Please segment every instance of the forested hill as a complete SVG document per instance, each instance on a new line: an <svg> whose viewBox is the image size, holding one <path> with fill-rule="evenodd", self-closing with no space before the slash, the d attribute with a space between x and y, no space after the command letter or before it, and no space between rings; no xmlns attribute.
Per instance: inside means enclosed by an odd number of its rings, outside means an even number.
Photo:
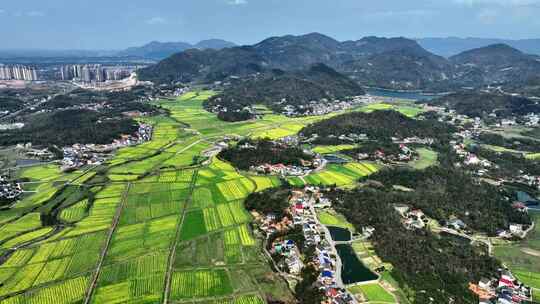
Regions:
<svg viewBox="0 0 540 304"><path fill-rule="evenodd" d="M195 81L210 82L216 80L222 80L229 76L243 76L253 74L261 71L265 63L264 59L255 52L252 47L235 47L221 50L205 49L206 50L191 49L184 52L178 53L154 65L139 71L138 75L141 80L147 80L159 83L181 82L185 83Z"/></svg>
<svg viewBox="0 0 540 304"><path fill-rule="evenodd" d="M137 87L130 91L120 92L98 92L79 89L64 95L58 95L33 110L27 109L19 115L16 121L24 123L24 127L20 129L7 130L0 132L0 145L4 146L30 142L34 144L43 146L52 145L65 146L77 143L86 144L108 144L126 134L132 134L138 130L138 125L136 121L122 114L126 112L135 111L143 113L153 113L159 110L150 104L139 102L146 92L144 87Z"/></svg>
<svg viewBox="0 0 540 304"><path fill-rule="evenodd" d="M472 92L466 91L447 95L431 101L430 104L449 108L454 110L458 113L472 117L485 117L494 112L498 118L504 118L525 115L531 113L540 113L540 105L530 99L503 94L499 94L478 92Z"/></svg>
<svg viewBox="0 0 540 304"><path fill-rule="evenodd" d="M414 88L443 80L445 76L441 73L449 74L449 63L443 58L430 53L418 45L415 41L403 38L388 38L368 37L355 41L340 42L318 33L299 36L272 37L252 46L248 46L229 48L218 51L212 50L189 50L172 56L151 67L139 71L139 78L160 83L175 81L207 81L222 80L229 76L245 76L265 70L278 69L290 71L307 69L311 65L322 63L356 78L359 83L384 86L391 88ZM375 72L379 70L386 71L399 70L391 74ZM398 54L395 60L386 60ZM406 60L404 64L399 63Z"/></svg>
<svg viewBox="0 0 540 304"><path fill-rule="evenodd" d="M319 143L332 143L333 139L343 134L365 134L370 138L375 138L379 140L390 140L392 137L403 138L416 136L422 138L430 138L442 140L448 139L453 129L449 125L431 119L421 120L412 119L396 111L375 111L371 113L355 112L339 115L332 118L309 125L301 130L299 133L306 137L311 137L317 133Z"/></svg>
<svg viewBox="0 0 540 304"><path fill-rule="evenodd" d="M535 85L540 85L540 62L537 56L525 54L504 44L497 44L461 53L448 59L431 53L423 48L414 40L403 38L390 38L366 37L359 40L341 42L317 32L305 35L293 36L271 37L251 46L233 47L220 50L189 50L172 56L155 65L139 71L140 79L159 83L200 81L207 82L225 79L230 76L244 77L264 70L279 69L290 71L305 69L314 64L323 63L352 78L362 85L382 87L390 89L416 89L441 92L455 91L463 87L483 87L489 85L503 85L516 91L525 84L533 89Z"/></svg>
<svg viewBox="0 0 540 304"><path fill-rule="evenodd" d="M319 101L323 99L330 101L337 99L365 94L365 92L358 84L323 64L318 64L305 71L295 72L287 72L280 70L276 70L232 82L223 92L204 103L206 108L215 112L228 112L241 110L246 106L257 104L264 104L274 110L278 111L289 105L296 106L308 104L312 101Z"/></svg>
<svg viewBox="0 0 540 304"><path fill-rule="evenodd" d="M495 44L492 45L464 52L454 56L450 57L450 61L458 67L460 72L463 84L467 86L474 86L479 83L490 84L525 83L540 78L540 61L537 56L525 54L516 49L504 44Z"/></svg>

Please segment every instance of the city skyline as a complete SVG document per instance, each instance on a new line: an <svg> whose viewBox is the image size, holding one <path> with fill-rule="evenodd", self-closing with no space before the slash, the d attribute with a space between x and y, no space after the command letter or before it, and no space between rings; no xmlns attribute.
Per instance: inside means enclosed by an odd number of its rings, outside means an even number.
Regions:
<svg viewBox="0 0 540 304"><path fill-rule="evenodd" d="M432 37L473 37L514 39L537 38L540 31L540 21L534 17L540 13L540 0L458 0L442 1L418 0L413 3L393 0L382 0L375 3L363 3L352 0L340 0L336 2L317 0L282 1L278 0L219 0L185 1L160 0L149 3L139 0L129 1L82 1L52 0L47 2L33 1L0 4L0 34L8 43L2 45L1 49L100 50L116 50L144 44L150 41L178 41L195 42L203 39L218 38L241 44L252 44L271 36L319 32L341 40L358 39L365 36L402 36L411 38Z"/></svg>

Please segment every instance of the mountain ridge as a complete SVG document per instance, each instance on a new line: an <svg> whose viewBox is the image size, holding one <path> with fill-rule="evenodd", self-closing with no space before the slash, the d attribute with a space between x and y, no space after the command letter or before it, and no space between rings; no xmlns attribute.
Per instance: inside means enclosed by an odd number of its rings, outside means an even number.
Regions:
<svg viewBox="0 0 540 304"><path fill-rule="evenodd" d="M219 81L231 76L243 77L269 69L279 69L287 71L304 70L315 64L322 63L355 80L361 85L401 90L421 90L433 92L455 91L465 87L481 87L491 85L513 85L534 82L540 77L540 61L537 56L526 54L505 44L496 44L464 52L448 58L434 54L425 49L416 41L402 37L384 38L370 36L354 41L341 42L319 33L311 33L298 36L289 35L278 37L270 37L250 46L234 47L205 54L189 51L173 55L153 66L139 71L140 79L157 82L184 81ZM206 55L214 58L204 58Z"/></svg>

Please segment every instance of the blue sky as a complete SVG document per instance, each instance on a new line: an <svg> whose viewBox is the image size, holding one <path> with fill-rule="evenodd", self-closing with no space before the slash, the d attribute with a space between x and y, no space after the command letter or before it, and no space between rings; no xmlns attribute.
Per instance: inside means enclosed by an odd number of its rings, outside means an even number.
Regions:
<svg viewBox="0 0 540 304"><path fill-rule="evenodd" d="M270 36L319 32L329 35L339 40L358 39L366 35L389 36L424 37L443 36L505 38L540 38L540 0L293 0L78 0L33 0L17 1L8 0L0 2L0 49L26 48L47 49L118 49L140 45L153 40L194 42L209 38L221 38L242 44L251 44Z"/></svg>

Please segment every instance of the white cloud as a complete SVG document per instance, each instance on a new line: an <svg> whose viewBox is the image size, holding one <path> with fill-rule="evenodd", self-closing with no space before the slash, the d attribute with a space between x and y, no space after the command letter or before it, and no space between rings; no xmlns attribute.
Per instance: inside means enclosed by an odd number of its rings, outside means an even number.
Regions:
<svg viewBox="0 0 540 304"><path fill-rule="evenodd" d="M165 18L161 17L153 17L145 21L147 24L152 25L164 24L168 22L167 21Z"/></svg>
<svg viewBox="0 0 540 304"><path fill-rule="evenodd" d="M248 1L246 0L229 0L227 3L230 5L243 5L248 4Z"/></svg>

